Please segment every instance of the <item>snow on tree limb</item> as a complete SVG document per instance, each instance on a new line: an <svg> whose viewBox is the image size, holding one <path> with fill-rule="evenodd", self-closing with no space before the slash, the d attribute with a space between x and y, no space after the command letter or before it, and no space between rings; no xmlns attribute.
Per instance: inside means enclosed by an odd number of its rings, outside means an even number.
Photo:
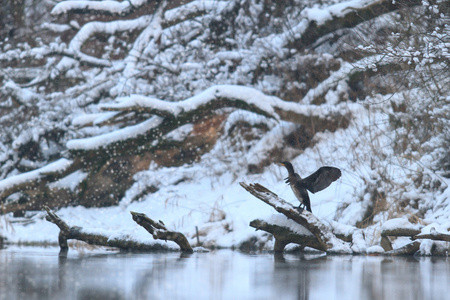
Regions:
<svg viewBox="0 0 450 300"><path fill-rule="evenodd" d="M237 108L251 111L260 115L278 120L282 117L297 124L307 125L314 119L331 121L329 119L347 117L353 110L360 109L359 105L354 105L349 104L332 106L301 105L297 103L284 101L276 97L266 95L255 89L249 87L228 85L214 86L195 96L179 102L169 102L154 98L139 95L117 98L118 103L101 105L100 108L106 111L119 112L125 112L148 113L158 116L137 125L127 127L105 134L94 137L69 141L66 146L71 150L93 150L107 147L121 141L136 139L150 131L160 128L159 133L163 134L173 127L166 127L168 120L177 120L177 126L183 125L221 108Z"/></svg>
<svg viewBox="0 0 450 300"><path fill-rule="evenodd" d="M111 66L111 62L105 59L100 59L83 53L81 50L82 45L91 37L98 33L114 34L120 32L134 30L147 27L151 22L153 20L152 15L145 15L138 18L130 20L119 20L108 22L103 22L95 21L87 23L82 27L72 39L68 46L69 50L73 51L75 55L75 59L64 57L57 65L55 69L62 72L72 67L75 63L78 57L82 60L102 66Z"/></svg>
<svg viewBox="0 0 450 300"><path fill-rule="evenodd" d="M236 107L250 110L269 117L277 119L277 115L274 108L276 103L290 105L278 98L266 95L255 89L242 86L222 85L212 87L199 94L185 100L177 102L169 102L149 97L134 95L127 97L117 98L120 103L100 106L101 109L110 111L123 110L127 111L142 110L149 113L177 118L184 114L195 112L200 112L206 109L211 110L226 107Z"/></svg>
<svg viewBox="0 0 450 300"><path fill-rule="evenodd" d="M104 59L100 59L82 52L81 47L88 39L98 33L113 35L119 32L134 30L145 29L135 41L133 47L129 52L126 60L127 66L124 72L126 77L130 77L134 70L134 63L139 60L144 49L148 45L151 38L156 40L160 36L162 28L167 28L192 17L192 13L201 14L211 10L216 10L220 11L229 5L224 1L194 1L165 12L163 17L163 12L166 2L165 0L163 3L158 5L156 11L150 15L146 15L130 20L117 20L109 22L94 21L85 24L72 39L68 47L69 52L73 52L73 58L65 57L60 61L56 67L59 73L63 72L71 68L77 60L99 66L111 66L111 62ZM56 14L61 14L73 10L77 11L81 10L107 12L115 14L127 13L129 9L138 7L144 4L146 1L137 0L136 4L127 2L105 1L100 2L96 1L67 1L57 4L51 13Z"/></svg>
<svg viewBox="0 0 450 300"><path fill-rule="evenodd" d="M169 102L150 97L135 95L125 97L117 98L118 103L114 104L101 105L100 108L106 111L141 111L166 117L170 116L176 118L184 114L195 112L200 112L205 109L211 110L219 108L230 107L234 107L249 110L254 112L277 120L284 119L299 124L303 124L302 118L322 118L326 119L331 116L344 116L359 109L362 106L349 104L332 106L328 105L321 106L313 105L303 105L293 102L284 101L276 97L266 95L256 89L248 87L231 85L220 85L213 86L201 93L188 99L177 102Z"/></svg>
<svg viewBox="0 0 450 300"><path fill-rule="evenodd" d="M375 55L371 56L365 57L358 61L354 62L349 62L341 61L341 65L339 69L331 73L330 76L321 82L314 88L310 89L308 92L301 100L302 104L309 104L319 97L323 96L326 92L338 85L340 81L344 80L348 80L349 77L357 72L363 72L367 70L374 70L381 65L386 65L391 63L396 59L392 58L388 58L382 55Z"/></svg>
<svg viewBox="0 0 450 300"><path fill-rule="evenodd" d="M331 5L327 7L316 8L306 8L302 13L310 22L308 27L301 33L301 37L294 42L300 47L304 48L327 34L343 28L352 28L358 24L369 20L384 14L388 12L397 10L403 7L420 5L423 2L419 0L400 0L396 1L388 0L362 0L351 0Z"/></svg>
<svg viewBox="0 0 450 300"><path fill-rule="evenodd" d="M250 193L290 219L301 225L307 229L316 237L318 244L317 249L334 253L351 253L352 251L348 244L337 238L326 225L321 222L311 213L304 210L301 213L291 204L282 199L277 195L263 186L257 183L248 185L244 182L240 182L241 186Z"/></svg>
<svg viewBox="0 0 450 300"><path fill-rule="evenodd" d="M74 1L70 0L57 3L51 12L52 15L56 15L65 14L71 11L80 11L89 12L93 11L99 14L101 13L115 15L125 15L140 7L145 4L148 0L142 0L116 1Z"/></svg>
<svg viewBox="0 0 450 300"><path fill-rule="evenodd" d="M31 188L32 186L37 184L41 181L45 181L45 177L59 178L64 177L68 172L72 171L75 166L74 161L62 158L41 168L14 176L12 176L0 181L0 202L3 202L5 198L12 194L25 188Z"/></svg>
<svg viewBox="0 0 450 300"><path fill-rule="evenodd" d="M98 149L106 147L111 144L130 139L136 139L145 134L149 131L154 129L162 123L162 118L155 116L148 120L136 125L131 126L121 129L105 134L93 137L80 139L75 139L68 142L66 146L70 150L91 150Z"/></svg>
<svg viewBox="0 0 450 300"><path fill-rule="evenodd" d="M165 26L163 27L168 27L185 20L191 19L196 16L201 15L208 11L213 11L219 14L223 10L232 8L233 4L228 1L204 0L195 0L167 11L164 14L164 20Z"/></svg>
<svg viewBox="0 0 450 300"><path fill-rule="evenodd" d="M445 241L450 242L450 234L446 233L441 233L437 231L436 230L433 226L430 230L430 233L423 233L415 235L411 237L411 240L424 239L428 239L440 241Z"/></svg>

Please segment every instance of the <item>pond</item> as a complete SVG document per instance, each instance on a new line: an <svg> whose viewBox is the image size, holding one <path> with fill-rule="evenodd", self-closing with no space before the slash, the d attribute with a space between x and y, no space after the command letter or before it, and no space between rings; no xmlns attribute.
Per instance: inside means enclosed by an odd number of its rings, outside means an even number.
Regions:
<svg viewBox="0 0 450 300"><path fill-rule="evenodd" d="M450 289L450 263L446 257L399 257L298 255L249 254L228 250L224 250L188 255L177 253L121 253L102 250L70 250L66 256L59 256L59 248L22 247L12 246L0 251L0 299L181 299L365 299L428 299L438 300L449 299Z"/></svg>

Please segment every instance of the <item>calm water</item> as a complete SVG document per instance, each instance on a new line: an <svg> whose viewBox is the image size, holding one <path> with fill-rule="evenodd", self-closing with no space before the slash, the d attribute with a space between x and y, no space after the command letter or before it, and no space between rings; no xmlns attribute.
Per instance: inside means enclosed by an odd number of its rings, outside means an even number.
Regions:
<svg viewBox="0 0 450 300"><path fill-rule="evenodd" d="M299 299L359 299L427 299L431 300L450 299L450 262L445 258L403 258L348 256L331 256L325 257L292 255L276 256L269 254L250 255L226 250L207 253L197 253L187 256L182 256L178 253L135 254L98 252L78 252L71 249L66 257L59 257L57 248L25 248L11 247L0 251L0 299L162 299Z"/></svg>

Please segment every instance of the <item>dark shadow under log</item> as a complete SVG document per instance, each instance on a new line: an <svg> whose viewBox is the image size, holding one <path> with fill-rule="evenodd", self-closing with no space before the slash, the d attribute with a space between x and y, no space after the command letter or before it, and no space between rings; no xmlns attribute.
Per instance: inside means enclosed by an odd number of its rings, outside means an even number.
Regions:
<svg viewBox="0 0 450 300"><path fill-rule="evenodd" d="M154 245L138 242L134 239L130 238L111 238L108 236L98 233L89 232L78 226L70 226L48 207L44 205L44 209L49 213L46 217L48 221L53 223L60 228L59 238L58 239L61 252L68 252L68 245L67 241L70 239L74 239L82 241L92 245L111 247L118 248L122 250L133 251L149 251L162 250L165 248L159 245ZM167 240L172 240L178 244L178 241L183 240L182 237L186 238L181 233L173 232L167 232L167 235L162 234L160 239ZM179 244L182 251L185 252L190 252L185 244ZM188 242L189 247L191 252L193 251Z"/></svg>

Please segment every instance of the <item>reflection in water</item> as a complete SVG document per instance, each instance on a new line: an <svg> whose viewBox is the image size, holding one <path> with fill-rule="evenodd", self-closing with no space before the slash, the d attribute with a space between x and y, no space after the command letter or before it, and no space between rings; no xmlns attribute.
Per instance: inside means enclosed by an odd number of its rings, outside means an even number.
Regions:
<svg viewBox="0 0 450 300"><path fill-rule="evenodd" d="M450 290L450 264L446 258L401 258L354 256L328 256L276 255L266 254L250 255L226 250L209 253L196 253L182 257L179 253L100 253L80 253L71 250L68 254L59 256L57 248L12 248L0 250L0 299L180 299L373 299L446 299Z"/></svg>

